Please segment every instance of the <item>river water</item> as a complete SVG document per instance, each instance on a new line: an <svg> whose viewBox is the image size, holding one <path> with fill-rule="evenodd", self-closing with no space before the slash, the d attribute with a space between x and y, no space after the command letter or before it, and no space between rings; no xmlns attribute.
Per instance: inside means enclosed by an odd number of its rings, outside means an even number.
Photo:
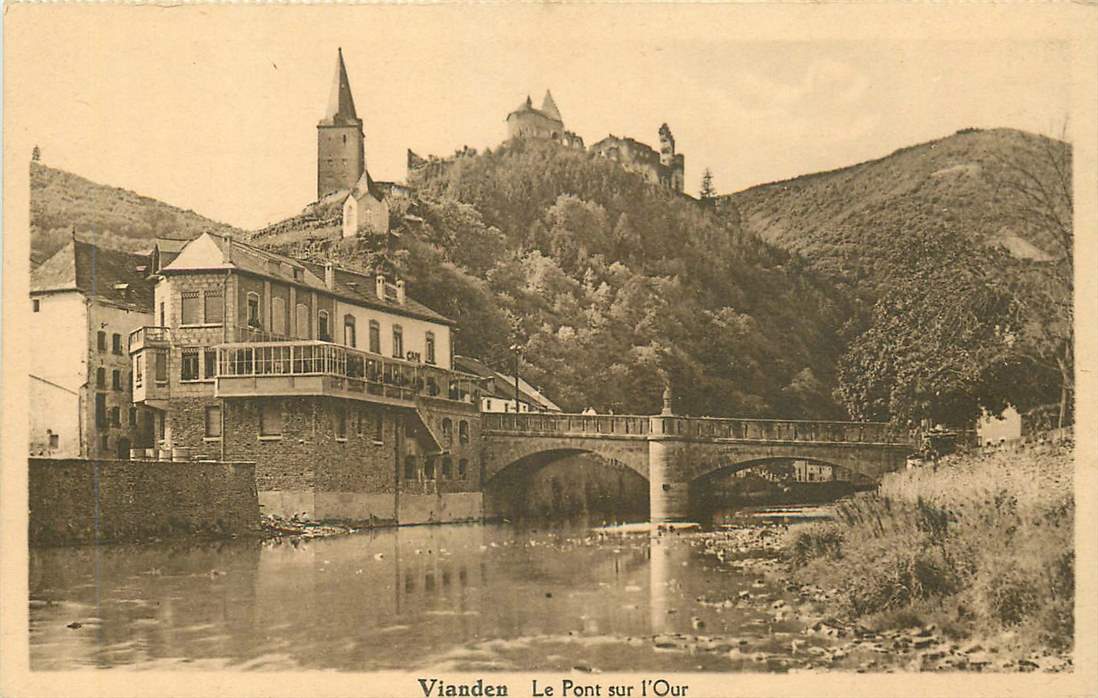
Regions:
<svg viewBox="0 0 1098 698"><path fill-rule="evenodd" d="M216 543L186 542L31 550L30 563L30 638L32 667L38 671L86 667L381 670L386 669L595 671L784 669L789 661L753 663L740 648L777 659L802 626L773 613L771 603L797 602L778 580L764 581L756 570L718 559L705 544L707 534L692 530L659 533L597 528L581 522L555 526L465 525L396 528L317 539L240 540Z"/></svg>

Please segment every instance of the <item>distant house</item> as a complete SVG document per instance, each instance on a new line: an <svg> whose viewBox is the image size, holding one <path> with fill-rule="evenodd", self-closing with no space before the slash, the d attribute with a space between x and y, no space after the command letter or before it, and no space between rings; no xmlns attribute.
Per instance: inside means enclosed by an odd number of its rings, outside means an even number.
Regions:
<svg viewBox="0 0 1098 698"><path fill-rule="evenodd" d="M132 377L127 345L130 332L153 322L153 289L144 272L148 262L146 257L107 249L75 239L31 271L30 297L31 307L29 343L30 373L30 454L60 457L128 458L131 448L152 447L152 422L146 410L132 403Z"/></svg>
<svg viewBox="0 0 1098 698"><path fill-rule="evenodd" d="M977 432L980 444L985 445L1018 439L1022 436L1023 419L1014 407L1009 406L998 416L984 412L977 424Z"/></svg>
<svg viewBox="0 0 1098 698"><path fill-rule="evenodd" d="M516 409L515 380L514 374L509 376L488 366L481 361L472 357L454 356L454 369L481 377L481 412L497 413L561 412L561 408L525 380L519 377L519 392Z"/></svg>

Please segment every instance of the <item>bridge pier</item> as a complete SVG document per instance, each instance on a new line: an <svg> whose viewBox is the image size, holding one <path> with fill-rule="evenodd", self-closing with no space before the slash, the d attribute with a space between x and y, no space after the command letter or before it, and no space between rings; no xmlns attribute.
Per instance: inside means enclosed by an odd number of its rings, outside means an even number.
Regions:
<svg viewBox="0 0 1098 698"><path fill-rule="evenodd" d="M650 522L663 523L686 520L689 513L689 483L678 482L673 475L680 450L680 444L670 439L650 436L649 445Z"/></svg>

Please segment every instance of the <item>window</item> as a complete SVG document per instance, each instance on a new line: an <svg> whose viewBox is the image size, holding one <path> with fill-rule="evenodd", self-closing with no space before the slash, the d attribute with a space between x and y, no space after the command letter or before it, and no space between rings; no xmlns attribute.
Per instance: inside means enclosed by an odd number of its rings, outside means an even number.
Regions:
<svg viewBox="0 0 1098 698"><path fill-rule="evenodd" d="M414 455L408 455L405 460L404 469L404 480L412 480L416 479L416 459Z"/></svg>
<svg viewBox="0 0 1098 698"><path fill-rule="evenodd" d="M452 422L449 418L444 418L441 423L442 437L443 443L448 446L452 444L452 439L453 435Z"/></svg>
<svg viewBox="0 0 1098 698"><path fill-rule="evenodd" d="M102 434L100 441L100 446L103 451L109 451L110 443L108 434Z"/></svg>
<svg viewBox="0 0 1098 698"><path fill-rule="evenodd" d="M98 394L95 397L95 422L97 427L102 427L107 425L106 395Z"/></svg>
<svg viewBox="0 0 1098 698"><path fill-rule="evenodd" d="M183 349L181 352L180 377L180 381L196 381L200 379L199 370L199 349Z"/></svg>
<svg viewBox="0 0 1098 698"><path fill-rule="evenodd" d="M217 373L217 354L215 349L209 348L204 350L204 364L203 368L204 370L203 377L208 380L216 377Z"/></svg>
<svg viewBox="0 0 1098 698"><path fill-rule="evenodd" d="M359 409L356 414L356 434L359 436L364 436L366 429L366 411Z"/></svg>
<svg viewBox="0 0 1098 698"><path fill-rule="evenodd" d="M123 354L122 347L122 336L118 333L113 333L112 336L112 353L119 355Z"/></svg>
<svg viewBox="0 0 1098 698"><path fill-rule="evenodd" d="M425 359L426 363L432 364L436 363L435 337L433 332L426 332L425 347Z"/></svg>
<svg viewBox="0 0 1098 698"><path fill-rule="evenodd" d="M134 388L141 388L143 381L143 375L144 353L137 355L134 360L135 366L135 371L134 375L135 377Z"/></svg>
<svg viewBox="0 0 1098 698"><path fill-rule="evenodd" d="M325 310L320 310L318 313L318 338L323 341L331 341L331 336L329 318L329 313Z"/></svg>
<svg viewBox="0 0 1098 698"><path fill-rule="evenodd" d="M106 389L106 373L105 368L99 367L96 371L96 387L100 389Z"/></svg>
<svg viewBox="0 0 1098 698"><path fill-rule="evenodd" d="M424 478L430 480L435 479L435 456L428 456L425 461L424 470Z"/></svg>
<svg viewBox="0 0 1098 698"><path fill-rule="evenodd" d="M247 307L247 323L248 327L255 328L261 327L260 316L260 298L258 294L254 292L249 292L246 299Z"/></svg>
<svg viewBox="0 0 1098 698"><path fill-rule="evenodd" d="M442 460L442 479L452 479L452 460L450 456L444 456Z"/></svg>
<svg viewBox="0 0 1098 698"><path fill-rule="evenodd" d="M459 460L458 467L458 478L462 480L466 479L467 473L467 459L463 458Z"/></svg>
<svg viewBox="0 0 1098 698"><path fill-rule="evenodd" d="M261 405L260 412L260 436L281 436L283 426L282 421L281 405L276 402L266 402Z"/></svg>
<svg viewBox="0 0 1098 698"><path fill-rule="evenodd" d="M35 298L32 302L32 311L36 313L40 311L40 300ZM51 442L54 437L51 435Z"/></svg>
<svg viewBox="0 0 1098 698"><path fill-rule="evenodd" d="M181 324L186 325L196 325L202 323L199 314L200 309L199 298L199 293L196 291L181 292L181 307L182 311Z"/></svg>
<svg viewBox="0 0 1098 698"><path fill-rule="evenodd" d="M346 314L344 320L344 344L349 347L355 348L356 346L355 318L351 314Z"/></svg>
<svg viewBox="0 0 1098 698"><path fill-rule="evenodd" d="M384 413L378 412L375 417L374 432L374 440L378 443L382 443L384 439Z"/></svg>
<svg viewBox="0 0 1098 698"><path fill-rule="evenodd" d="M159 411L156 414L157 437L159 441L163 442L166 437L166 413Z"/></svg>
<svg viewBox="0 0 1098 698"><path fill-rule="evenodd" d="M296 337L300 339L310 339L310 333L309 310L307 305L298 303L296 307Z"/></svg>
<svg viewBox="0 0 1098 698"><path fill-rule="evenodd" d="M138 422L137 409L136 407L129 407L129 426L137 426Z"/></svg>
<svg viewBox="0 0 1098 698"><path fill-rule="evenodd" d="M166 321L165 304L162 300L159 305L159 325L162 327L166 327Z"/></svg>
<svg viewBox="0 0 1098 698"><path fill-rule="evenodd" d="M469 432L469 426L467 421L463 420L459 422L459 443L464 445L469 443L470 439Z"/></svg>
<svg viewBox="0 0 1098 698"><path fill-rule="evenodd" d="M380 324L375 320L369 320L369 351L376 354L381 354L380 343Z"/></svg>
<svg viewBox="0 0 1098 698"><path fill-rule="evenodd" d="M222 434L222 414L220 406L215 405L205 407L205 437L210 438L220 438Z"/></svg>
<svg viewBox="0 0 1098 698"><path fill-rule="evenodd" d="M219 289L205 291L204 297L204 322L207 324L222 324L224 315L224 304L223 291Z"/></svg>
<svg viewBox="0 0 1098 698"><path fill-rule="evenodd" d="M117 406L110 408L110 424L115 427L120 426L120 408Z"/></svg>
<svg viewBox="0 0 1098 698"><path fill-rule="evenodd" d="M51 433L49 436L49 445L51 449L55 449L59 448L59 434Z"/></svg>
<svg viewBox="0 0 1098 698"><path fill-rule="evenodd" d="M112 389L120 392L123 388L121 378L122 374L120 370L116 369L112 371Z"/></svg>
<svg viewBox="0 0 1098 698"><path fill-rule="evenodd" d="M394 325L392 331L392 356L398 358L403 358L403 340L402 327L399 325Z"/></svg>
<svg viewBox="0 0 1098 698"><path fill-rule="evenodd" d="M486 411L491 411L492 407L492 400L487 398L486 403Z"/></svg>
<svg viewBox="0 0 1098 698"><path fill-rule="evenodd" d="M97 350L101 352L105 352L107 348L106 339L106 332L100 330L97 334Z"/></svg>
<svg viewBox="0 0 1098 698"><path fill-rule="evenodd" d="M274 297L272 301L271 333L280 336L286 336L286 304L285 300L279 297Z"/></svg>
<svg viewBox="0 0 1098 698"><path fill-rule="evenodd" d="M156 363L155 368L155 381L159 384L167 383L168 377L168 355L166 350L157 350L155 356Z"/></svg>
<svg viewBox="0 0 1098 698"><path fill-rule="evenodd" d="M340 404L336 406L335 417L335 433L337 440L346 440L347 436L347 414L346 405Z"/></svg>

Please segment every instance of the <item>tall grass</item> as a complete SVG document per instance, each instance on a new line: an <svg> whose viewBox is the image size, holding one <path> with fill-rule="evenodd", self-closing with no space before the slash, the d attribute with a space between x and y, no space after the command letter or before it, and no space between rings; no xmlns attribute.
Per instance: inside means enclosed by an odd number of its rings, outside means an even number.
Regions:
<svg viewBox="0 0 1098 698"><path fill-rule="evenodd" d="M1044 453L1026 452L952 458L937 465L886 475L877 494L856 497L839 505L836 521L794 529L789 547L790 560L799 580L839 590L847 614L881 626L898 617L912 621L935 622L957 636L987 636L1013 631L1011 641L1023 649L1068 650L1072 644L1074 588L1072 453L1068 448Z"/></svg>

